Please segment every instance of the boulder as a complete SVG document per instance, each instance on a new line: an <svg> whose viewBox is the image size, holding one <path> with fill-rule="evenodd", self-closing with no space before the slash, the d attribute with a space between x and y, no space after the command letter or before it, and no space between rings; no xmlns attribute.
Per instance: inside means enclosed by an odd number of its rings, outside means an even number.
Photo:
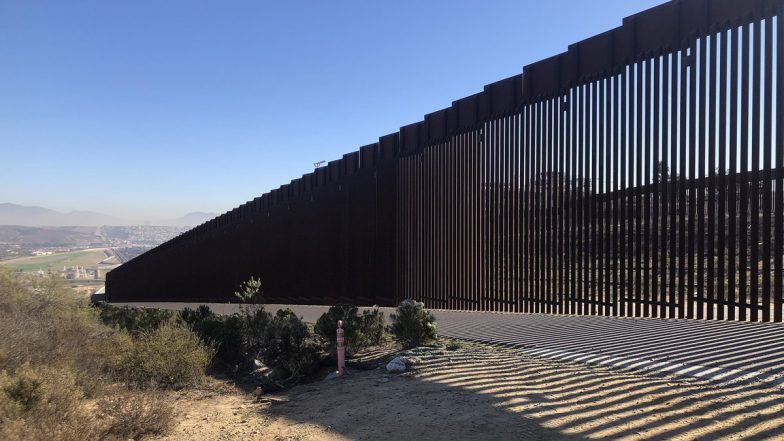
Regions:
<svg viewBox="0 0 784 441"><path fill-rule="evenodd" d="M405 357L400 357L407 367L413 366L421 364L421 358L413 356L407 356Z"/></svg>
<svg viewBox="0 0 784 441"><path fill-rule="evenodd" d="M406 369L406 364L403 357L396 357L387 364L386 369L389 373L403 373Z"/></svg>

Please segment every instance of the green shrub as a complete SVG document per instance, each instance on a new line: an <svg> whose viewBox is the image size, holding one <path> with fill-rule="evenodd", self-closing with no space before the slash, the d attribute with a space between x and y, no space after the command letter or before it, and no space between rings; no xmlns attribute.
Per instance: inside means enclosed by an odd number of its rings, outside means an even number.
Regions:
<svg viewBox="0 0 784 441"><path fill-rule="evenodd" d="M327 350L331 353L335 352L336 344L336 338L337 321L342 319L344 332L345 344L347 351L352 352L361 346L358 336L361 329L362 321L358 313L358 307L351 305L341 304L330 307L328 311L320 316L315 325L315 331L317 335L327 342Z"/></svg>
<svg viewBox="0 0 784 441"><path fill-rule="evenodd" d="M234 293L235 297L244 303L261 303L263 294L261 287L261 282L259 278L251 277L251 278L241 283L239 290Z"/></svg>
<svg viewBox="0 0 784 441"><path fill-rule="evenodd" d="M357 336L357 347L364 347L378 345L383 342L386 332L386 321L383 312L375 308L372 310L364 310L360 319L360 329Z"/></svg>
<svg viewBox="0 0 784 441"><path fill-rule="evenodd" d="M180 317L201 339L205 343L214 347L215 351L215 361L229 365L235 365L245 358L246 351L243 341L243 322L241 318L235 315L224 316L218 315L211 311L207 305L201 305L195 311L187 308L180 313Z"/></svg>
<svg viewBox="0 0 784 441"><path fill-rule="evenodd" d="M436 330L435 317L428 311L424 310L424 304L410 299L407 299L400 303L396 309L395 313L391 315L392 322L391 329L392 332L405 348L411 348L433 340L437 337Z"/></svg>
<svg viewBox="0 0 784 441"><path fill-rule="evenodd" d="M319 348L304 322L289 309L279 310L266 327L262 342L260 354L265 364L272 366L279 366L291 373L292 377L311 373L318 365Z"/></svg>
<svg viewBox="0 0 784 441"><path fill-rule="evenodd" d="M198 336L185 325L177 322L167 322L155 330L141 333L128 354L121 364L119 372L123 380L131 386L142 388L152 386L164 389L175 389L195 384L201 380L214 354L213 348L201 341Z"/></svg>
<svg viewBox="0 0 784 441"><path fill-rule="evenodd" d="M177 319L178 313L174 311L152 308L141 308L126 306L116 306L103 303L100 307L100 317L103 323L115 328L124 330L131 334L153 331L165 323Z"/></svg>
<svg viewBox="0 0 784 441"><path fill-rule="evenodd" d="M445 345L445 349L449 351L456 351L465 347L465 345L462 341L456 340L451 340Z"/></svg>
<svg viewBox="0 0 784 441"><path fill-rule="evenodd" d="M248 353L255 354L261 350L261 346L267 325L272 319L271 314L265 311L263 305L242 305L240 308L240 313L238 317L241 322L241 330L242 342Z"/></svg>
<svg viewBox="0 0 784 441"><path fill-rule="evenodd" d="M352 353L368 346L380 344L383 340L386 328L386 324L383 313L377 309L370 311L365 311L359 316L357 306L341 304L332 307L317 320L314 328L317 335L327 342L327 350L331 353L335 352L337 321L343 319L343 325L346 351Z"/></svg>

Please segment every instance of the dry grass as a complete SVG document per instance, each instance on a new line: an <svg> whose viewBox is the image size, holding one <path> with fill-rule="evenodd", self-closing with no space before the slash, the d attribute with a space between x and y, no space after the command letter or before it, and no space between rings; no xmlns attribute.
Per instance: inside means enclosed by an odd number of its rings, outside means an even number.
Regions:
<svg viewBox="0 0 784 441"><path fill-rule="evenodd" d="M98 405L100 413L108 424L104 430L104 436L108 438L115 438L124 440L131 439L138 439L147 435L159 435L167 433L175 423L176 412L171 399L161 392L151 391L130 391L125 393L106 397L99 401Z"/></svg>
<svg viewBox="0 0 784 441"><path fill-rule="evenodd" d="M52 440L135 439L146 434L163 434L172 426L174 417L174 408L164 395L154 390L134 391L127 388L142 382L164 387L174 387L197 382L203 375L211 356L195 335L182 325L168 324L135 340L126 333L104 325L99 321L97 312L85 299L63 285L58 278L40 279L14 274L0 265L0 440ZM125 376L129 367L134 369L132 378ZM117 379L126 380L124 385L116 384Z"/></svg>

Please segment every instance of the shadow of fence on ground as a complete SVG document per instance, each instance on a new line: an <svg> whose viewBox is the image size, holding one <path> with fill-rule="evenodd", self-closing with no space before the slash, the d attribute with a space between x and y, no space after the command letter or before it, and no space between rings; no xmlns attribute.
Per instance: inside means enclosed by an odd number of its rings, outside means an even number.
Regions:
<svg viewBox="0 0 784 441"><path fill-rule="evenodd" d="M711 440L729 436L739 439L764 439L784 436L784 391L761 384L741 381L719 385L703 380L684 381L662 378L654 378L597 367L589 368L571 363L559 363L520 356L516 351L507 351L502 355L480 350L473 353L457 353L450 358L423 365L418 376L420 380L463 389L492 397L496 405L524 417L535 419L544 428L579 437L618 439L698 439Z"/></svg>
<svg viewBox="0 0 784 441"><path fill-rule="evenodd" d="M518 349L529 355L594 364L600 364L625 369L651 371L721 381L744 379L758 379L776 385L784 384L784 327L779 324L660 319L569 316L534 314L488 314L478 320L475 314L445 311L437 313L441 335L501 345Z"/></svg>

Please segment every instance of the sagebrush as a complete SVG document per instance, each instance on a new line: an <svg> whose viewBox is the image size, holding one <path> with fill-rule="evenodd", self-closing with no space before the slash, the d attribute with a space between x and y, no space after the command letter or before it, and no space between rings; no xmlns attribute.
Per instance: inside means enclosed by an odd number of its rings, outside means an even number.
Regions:
<svg viewBox="0 0 784 441"><path fill-rule="evenodd" d="M121 378L127 383L137 388L153 387L165 389L177 389L198 383L202 379L214 353L214 349L200 340L186 325L172 320L154 330L141 333L137 340L133 345L119 368Z"/></svg>

